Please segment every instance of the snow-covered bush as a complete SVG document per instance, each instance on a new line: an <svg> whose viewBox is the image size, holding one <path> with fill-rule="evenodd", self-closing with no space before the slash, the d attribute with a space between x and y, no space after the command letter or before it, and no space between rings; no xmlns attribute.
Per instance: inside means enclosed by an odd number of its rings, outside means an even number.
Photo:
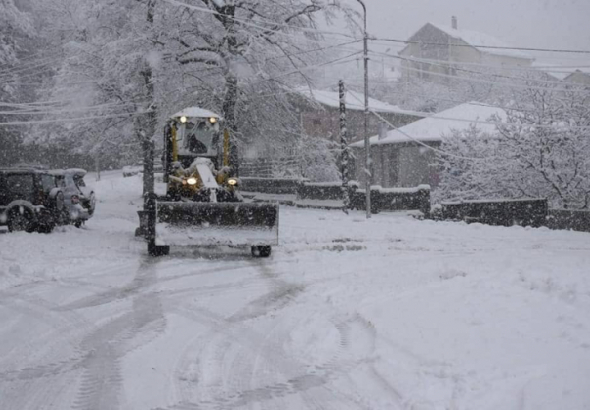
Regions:
<svg viewBox="0 0 590 410"><path fill-rule="evenodd" d="M569 91L532 88L524 91L519 100L507 113L507 119L502 122L498 117L490 119L497 123L495 134L485 134L473 126L466 130L454 132L444 138L440 149L448 154L439 156L443 171L439 188L436 195L438 200L509 198L547 198L553 207L576 208L588 208L590 204L590 97L579 88Z"/></svg>
<svg viewBox="0 0 590 410"><path fill-rule="evenodd" d="M314 182L326 182L341 181L341 176L338 167L337 158L340 151L335 143L326 139L302 135L298 142L298 151L297 158L301 168L302 176Z"/></svg>

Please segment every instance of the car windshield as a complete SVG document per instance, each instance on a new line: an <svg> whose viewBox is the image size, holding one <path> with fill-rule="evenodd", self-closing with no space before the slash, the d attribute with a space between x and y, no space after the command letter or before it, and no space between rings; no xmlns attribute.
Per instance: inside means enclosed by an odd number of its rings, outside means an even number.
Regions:
<svg viewBox="0 0 590 410"><path fill-rule="evenodd" d="M83 176L77 175L73 177L74 182L75 182L78 187L84 187L86 186L85 182L83 178Z"/></svg>

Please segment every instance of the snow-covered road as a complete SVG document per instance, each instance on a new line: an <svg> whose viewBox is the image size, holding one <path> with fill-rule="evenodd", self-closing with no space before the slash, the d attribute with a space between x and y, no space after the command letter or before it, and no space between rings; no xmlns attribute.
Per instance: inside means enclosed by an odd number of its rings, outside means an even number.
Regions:
<svg viewBox="0 0 590 410"><path fill-rule="evenodd" d="M269 259L252 259L248 250L173 250L168 258L148 258L145 244L133 236L140 199L140 178L121 178L113 172L94 184L100 200L95 218L82 228L61 228L50 235L0 233L0 410L75 409L409 409L417 410L590 409L590 234L415 220L404 215L380 214L366 222L363 214L285 208L281 210L280 244Z"/></svg>

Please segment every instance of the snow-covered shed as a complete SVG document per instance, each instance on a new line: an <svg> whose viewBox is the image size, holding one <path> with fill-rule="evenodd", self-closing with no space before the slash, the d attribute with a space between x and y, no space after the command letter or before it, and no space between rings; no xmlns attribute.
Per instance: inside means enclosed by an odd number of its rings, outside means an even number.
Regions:
<svg viewBox="0 0 590 410"><path fill-rule="evenodd" d="M491 133L495 132L495 125L489 120L492 116L497 115L503 120L506 115L503 109L475 102L469 102L449 109L388 132L387 134L370 137L371 153L373 164L373 185L380 185L385 188L394 187L413 187L423 184L428 184L435 188L439 183L440 169L436 162L435 151L429 147L437 149L441 144L444 135L448 135L454 130L464 130L474 124L483 132ZM352 173L356 180L364 184L364 146L363 141L351 144L357 159L352 167Z"/></svg>

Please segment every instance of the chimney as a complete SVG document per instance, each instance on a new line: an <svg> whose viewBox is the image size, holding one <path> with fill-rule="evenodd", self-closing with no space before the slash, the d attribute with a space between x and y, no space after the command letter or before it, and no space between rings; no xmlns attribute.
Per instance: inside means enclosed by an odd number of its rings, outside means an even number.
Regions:
<svg viewBox="0 0 590 410"><path fill-rule="evenodd" d="M458 29L457 18L456 16L452 16L452 27L455 31L456 30Z"/></svg>

